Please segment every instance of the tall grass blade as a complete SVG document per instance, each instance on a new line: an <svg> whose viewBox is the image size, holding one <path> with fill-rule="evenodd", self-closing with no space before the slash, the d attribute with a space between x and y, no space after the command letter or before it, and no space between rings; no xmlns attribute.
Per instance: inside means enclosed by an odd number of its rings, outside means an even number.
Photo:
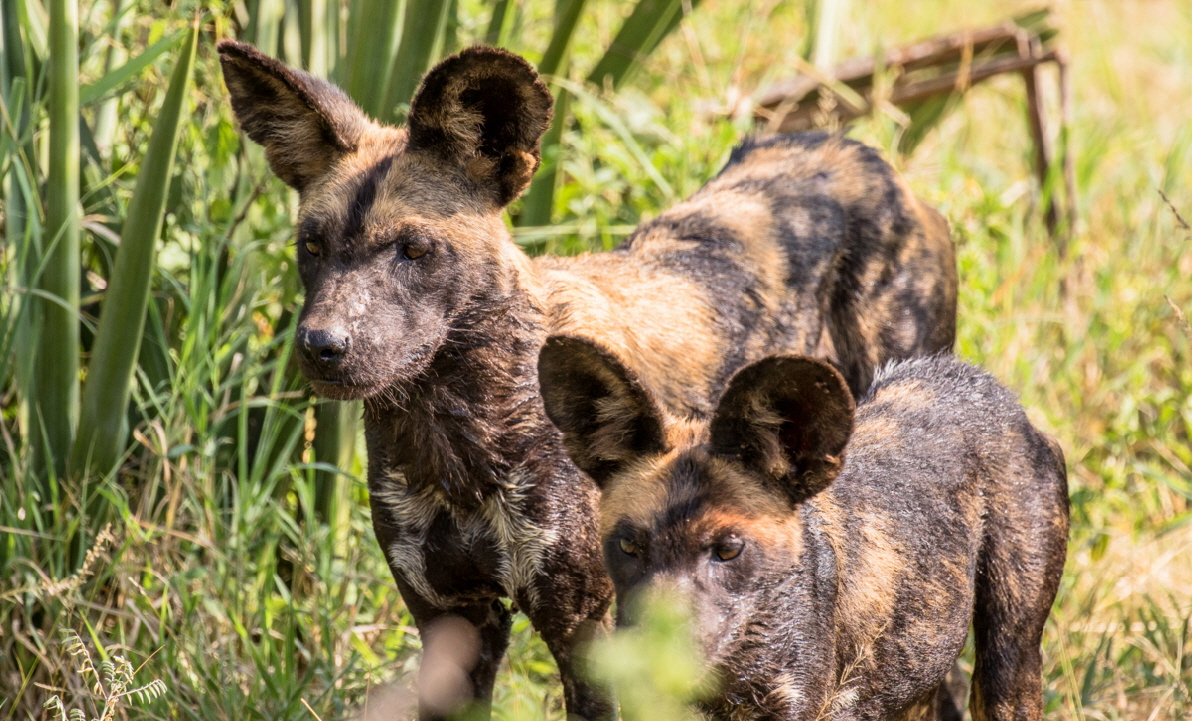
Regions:
<svg viewBox="0 0 1192 721"><path fill-rule="evenodd" d="M108 94L137 76L156 59L179 43L183 39L184 33L178 33L163 38L138 55L79 91L79 105L87 105L103 98Z"/></svg>
<svg viewBox="0 0 1192 721"><path fill-rule="evenodd" d="M29 284L29 265L36 257L34 241L40 237L39 203L34 192L36 185L28 179L37 172L32 166L36 160L30 135L32 98L25 44L21 36L20 17L15 0L0 0L0 22L2 26L4 73L3 99L5 111L0 128L0 138L5 149L5 157L0 159L5 207L5 235L8 259L6 280L12 288L25 289ZM18 425L28 434L30 424L28 399L32 397L32 370L34 358L28 350L32 345L30 338L29 297L19 292L8 295L3 304L3 337L0 346L0 378L7 380L12 362L15 384L19 392Z"/></svg>
<svg viewBox="0 0 1192 721"><path fill-rule="evenodd" d="M570 113L571 95L567 90L559 89L555 103L552 124L542 138L542 162L522 200L521 211L517 218L517 226L522 227L544 226L551 224L555 195L558 184L558 168L561 150L561 138Z"/></svg>
<svg viewBox="0 0 1192 721"><path fill-rule="evenodd" d="M504 47L508 42L509 34L512 28L514 18L516 14L516 3L512 0L496 0L485 35L485 44L496 47Z"/></svg>
<svg viewBox="0 0 1192 721"><path fill-rule="evenodd" d="M120 40L121 30L128 18L129 7L126 0L112 0L112 19L109 25L112 40L104 53L104 76L109 75L114 69L124 66L128 59ZM98 147L105 156L109 153L118 122L117 112L118 100L114 96L103 101L95 112L95 129L94 136ZM80 104L86 105L86 101L80 98Z"/></svg>
<svg viewBox="0 0 1192 721"><path fill-rule="evenodd" d="M281 38L282 22L285 11L285 0L257 0L252 26L253 32L251 36L255 45L264 52L273 56L281 55Z"/></svg>
<svg viewBox="0 0 1192 721"><path fill-rule="evenodd" d="M127 213L120 246L105 296L82 404L80 430L72 454L72 469L105 472L120 458L126 435L126 411L133 371L139 352L155 259L155 248L162 222L195 59L199 29L197 18L188 34L152 133Z"/></svg>
<svg viewBox="0 0 1192 721"><path fill-rule="evenodd" d="M555 27L549 44L538 66L539 73L546 76L554 76L559 74L574 36L574 32L585 5L585 0L561 0L556 14Z"/></svg>
<svg viewBox="0 0 1192 721"><path fill-rule="evenodd" d="M49 18L41 2L26 0L5 0L6 2L15 4L20 15L19 26L25 33L28 47L39 61L45 60L49 51Z"/></svg>
<svg viewBox="0 0 1192 721"><path fill-rule="evenodd" d="M278 57L284 57L286 62L297 67L306 67L306 55L302 44L301 15L298 5L298 0L284 0L284 10L280 30L280 40L281 52Z"/></svg>
<svg viewBox="0 0 1192 721"><path fill-rule="evenodd" d="M399 42L404 46L408 36L402 30L403 11L416 3L409 4L404 0L362 0L357 34L350 39L349 71L345 86L348 93L366 112L375 117L383 117L391 106L385 104L384 93L393 61Z"/></svg>
<svg viewBox="0 0 1192 721"><path fill-rule="evenodd" d="M323 400L316 407L316 431L313 446L316 461L334 466L345 472L350 472L356 443L357 420L361 414L360 402L346 402ZM347 485L340 478L338 473L318 469L315 473L315 512L319 520L334 526L341 515L338 511L346 495Z"/></svg>
<svg viewBox="0 0 1192 721"><path fill-rule="evenodd" d="M566 90L559 89L557 93L552 124L542 139L542 164L523 200L521 213L517 219L520 226L537 226L550 224L558 178L558 159L562 134L568 118L570 99ZM552 78L559 75L565 60L586 0L562 0L558 7L555 28L548 46L538 67L540 74Z"/></svg>
<svg viewBox="0 0 1192 721"><path fill-rule="evenodd" d="M78 56L78 0L51 0L49 30L50 66L49 89L49 164L47 182L47 247L38 276L34 280L35 287L42 292L33 301L33 325L39 329L36 360L33 369L32 427L43 431L44 437L32 439L34 469L44 480L51 471L59 477L64 473L78 418L79 382L79 339L80 239L79 194L80 166Z"/></svg>
<svg viewBox="0 0 1192 721"><path fill-rule="evenodd" d="M458 51L458 38L460 29L459 12L459 0L450 0L443 32L443 39L438 53L435 54L436 57L444 57Z"/></svg>
<svg viewBox="0 0 1192 721"><path fill-rule="evenodd" d="M432 61L441 54L451 3L438 0L407 0L401 43L389 74L381 112L378 117L383 120L397 121L403 119L414 94L422 77L429 68Z"/></svg>
<svg viewBox="0 0 1192 721"><path fill-rule="evenodd" d="M810 43L806 50L805 58L822 70L830 70L838 60L838 46L840 31L847 13L848 0L809 0L807 4L808 25L812 30L809 37Z"/></svg>
<svg viewBox="0 0 1192 721"><path fill-rule="evenodd" d="M627 19L603 56L589 75L588 81L601 88L610 87L614 90L620 87L682 19L684 10L684 0L639 0L632 13ZM693 10L698 4L698 0L691 0L690 6Z"/></svg>
<svg viewBox="0 0 1192 721"><path fill-rule="evenodd" d="M337 6L336 0L298 0L299 23L302 51L302 65L309 72L317 77L329 77L328 50L335 45L337 28L327 27L325 23L328 15L328 5Z"/></svg>

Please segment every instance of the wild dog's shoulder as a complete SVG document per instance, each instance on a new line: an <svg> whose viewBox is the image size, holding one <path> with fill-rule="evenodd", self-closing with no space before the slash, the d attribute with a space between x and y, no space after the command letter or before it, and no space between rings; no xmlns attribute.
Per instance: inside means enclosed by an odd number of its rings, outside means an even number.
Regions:
<svg viewBox="0 0 1192 721"><path fill-rule="evenodd" d="M914 358L892 361L877 369L869 392L859 400L861 404L872 402L884 392L907 385L929 385L948 393L955 393L965 389L995 387L1010 400L1016 400L1014 394L1007 389L989 372L963 359L951 354L934 354Z"/></svg>
<svg viewBox="0 0 1192 721"><path fill-rule="evenodd" d="M1022 413L1016 395L986 371L952 355L944 353L890 362L878 369L868 391L858 402L858 415L862 417L885 416L902 416L915 413L958 419L965 416L992 421L991 415L1001 417L1008 413Z"/></svg>
<svg viewBox="0 0 1192 721"><path fill-rule="evenodd" d="M857 458L892 450L902 459L921 459L930 456L933 463L954 462L961 465L968 464L967 455L974 453L983 458L1015 459L1045 476L1065 476L1063 452L1055 441L1035 427L1028 417L1016 394L985 370L950 355L942 354L890 363L879 370L869 390L857 407L857 432L852 450Z"/></svg>

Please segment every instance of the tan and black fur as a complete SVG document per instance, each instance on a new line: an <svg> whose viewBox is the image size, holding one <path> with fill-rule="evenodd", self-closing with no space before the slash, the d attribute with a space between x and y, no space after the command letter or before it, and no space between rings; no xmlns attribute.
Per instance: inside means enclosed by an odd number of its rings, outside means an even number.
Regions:
<svg viewBox="0 0 1192 721"><path fill-rule="evenodd" d="M578 678L575 648L603 627L613 592L602 566L596 522L597 488L566 456L557 432L544 415L537 379L537 354L548 332L563 332L595 338L631 360L673 412L705 416L735 369L776 350L830 357L859 391L886 360L950 349L955 327L956 279L951 241L941 216L918 202L874 150L836 136L812 134L745 142L705 189L643 226L616 251L573 258L530 259L513 243L502 219L502 209L526 187L539 162L539 138L550 122L551 95L524 59L499 50L474 47L444 61L429 73L413 101L407 127L382 126L365 117L339 90L235 42L223 42L219 49L233 108L246 135L264 145L274 172L300 192L296 258L306 295L296 339L302 369L317 393L334 399L364 398L373 522L401 592L421 629L447 614L466 618L479 632L480 659L470 675L471 695L485 704L509 634L510 612L499 599L509 596L532 620L559 662L568 712L588 719L613 715L607 696Z"/></svg>
<svg viewBox="0 0 1192 721"><path fill-rule="evenodd" d="M856 407L842 375L821 359L775 355L745 367L733 377L710 420L673 419L652 391L608 351L580 338L549 338L541 354L540 375L547 414L560 427L570 454L602 487L600 532L606 565L616 588L620 623L646 590L666 588L691 602L694 632L717 682L704 708L719 719L932 719L947 701L941 685L964 646L971 623L975 633L976 661L970 707L975 721L1041 720L1041 635L1061 578L1067 543L1068 504L1064 458L1055 442L1033 428L1011 393L985 373L945 355L887 365Z"/></svg>

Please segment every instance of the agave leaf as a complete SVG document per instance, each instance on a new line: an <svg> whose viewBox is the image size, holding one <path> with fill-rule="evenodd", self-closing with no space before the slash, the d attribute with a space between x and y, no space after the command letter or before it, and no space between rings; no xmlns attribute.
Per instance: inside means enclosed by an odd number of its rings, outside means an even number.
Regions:
<svg viewBox="0 0 1192 721"><path fill-rule="evenodd" d="M518 218L519 225L528 226L546 225L550 223L558 174L558 159L562 134L569 115L570 97L566 90L557 90L552 124L541 140L543 161L522 203L522 211ZM555 28L548 46L538 67L539 73L549 79L559 76L586 0L562 0L557 9Z"/></svg>
<svg viewBox="0 0 1192 721"><path fill-rule="evenodd" d="M102 99L109 93L137 76L156 59L164 53L170 50L182 40L184 32L177 32L160 40L135 57L79 91L79 105L86 105Z"/></svg>
<svg viewBox="0 0 1192 721"><path fill-rule="evenodd" d="M43 431L41 437L33 439L33 468L44 479L63 475L78 417L79 375L79 352L80 222L79 209L80 147L78 116L78 0L53 0L50 5L49 50L53 61L49 81L49 162L47 182L47 241L39 272L34 279L35 297L32 304L32 324L38 331L36 358L33 369L32 423Z"/></svg>
<svg viewBox="0 0 1192 721"><path fill-rule="evenodd" d="M407 35L402 26L403 13L409 4L411 10L416 3L408 3L403 0L362 0L359 11L360 17L355 36L351 36L345 90L370 115L383 118L389 107L384 104L384 93L395 54L399 52L398 42L404 47Z"/></svg>
<svg viewBox="0 0 1192 721"><path fill-rule="evenodd" d="M407 108L421 79L432 63L441 53L452 3L439 0L408 0L400 45L389 74L382 107L378 117L384 120L401 120L405 116Z"/></svg>
<svg viewBox="0 0 1192 721"><path fill-rule="evenodd" d="M155 258L155 247L160 230L195 59L199 29L197 18L187 35L185 44L173 72L165 100L158 116L128 209L113 273L106 292L84 394L81 414L82 426L71 457L73 468L106 471L119 459L126 435L126 412L133 370L139 352Z"/></svg>
<svg viewBox="0 0 1192 721"><path fill-rule="evenodd" d="M485 36L485 43L491 46L502 47L507 45L509 37L517 11L515 0L496 0Z"/></svg>
<svg viewBox="0 0 1192 721"><path fill-rule="evenodd" d="M546 76L555 76L559 73L571 44L578 21L585 4L585 0L562 0L559 4L556 16L555 28L548 46L538 66L539 73Z"/></svg>
<svg viewBox="0 0 1192 721"><path fill-rule="evenodd" d="M621 86L625 81L672 30L677 27L683 16L684 0L639 0L630 16L626 20L603 56L589 75L588 81L602 88L608 85L614 90ZM698 0L691 0L690 6L693 10L698 4Z"/></svg>
<svg viewBox="0 0 1192 721"><path fill-rule="evenodd" d="M44 61L49 51L49 16L44 7L39 0L8 0L15 3L20 17L20 27L24 29L29 47L39 61Z"/></svg>

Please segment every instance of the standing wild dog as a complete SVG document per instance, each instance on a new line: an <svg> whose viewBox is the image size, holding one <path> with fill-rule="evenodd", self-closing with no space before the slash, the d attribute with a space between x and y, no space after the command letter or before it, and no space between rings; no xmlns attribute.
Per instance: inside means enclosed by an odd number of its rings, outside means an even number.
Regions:
<svg viewBox="0 0 1192 721"><path fill-rule="evenodd" d="M653 393L610 353L580 338L556 337L545 342L539 368L546 413L561 430L570 455L602 488L600 533L606 565L617 591L619 621L644 590L665 588L691 601L693 631L719 686L706 708L718 718L813 719L923 719L935 717L939 686L963 648L971 621L976 634L971 710L978 721L1042 719L1041 637L1064 565L1068 525L1066 470L1059 446L1032 426L1011 394L988 375L947 355L904 361L881 370L857 408L842 376L827 362L798 356L772 356L745 367L731 379L710 421L673 421Z"/></svg>
<svg viewBox="0 0 1192 721"><path fill-rule="evenodd" d="M431 69L413 101L406 127L381 126L368 118L336 88L266 57L247 45L226 41L218 47L234 111L246 135L263 145L275 173L300 192L296 259L306 294L296 337L301 367L316 393L333 399L363 398L373 525L405 602L423 631L448 618L470 624L478 652L466 680L444 696L487 704L511 626L505 596L529 616L559 663L568 713L590 719L614 715L608 695L577 675L577 646L604 627L613 589L603 569L597 527L598 488L567 458L558 433L544 415L537 379L537 355L547 333L560 331L597 338L632 361L673 412L704 416L735 369L774 351L800 352L832 359L858 391L866 387L875 368L890 359L948 350L954 337L956 282L952 245L943 218L917 201L873 149L834 136L813 134L746 143L735 151L725 169L696 195L643 226L614 253L531 260L513 243L502 219L502 209L525 189L540 161L539 138L550 123L552 97L531 67L518 56L487 47L469 49ZM448 643L432 630L423 636L427 653ZM421 711L429 719L444 709L425 693Z"/></svg>

